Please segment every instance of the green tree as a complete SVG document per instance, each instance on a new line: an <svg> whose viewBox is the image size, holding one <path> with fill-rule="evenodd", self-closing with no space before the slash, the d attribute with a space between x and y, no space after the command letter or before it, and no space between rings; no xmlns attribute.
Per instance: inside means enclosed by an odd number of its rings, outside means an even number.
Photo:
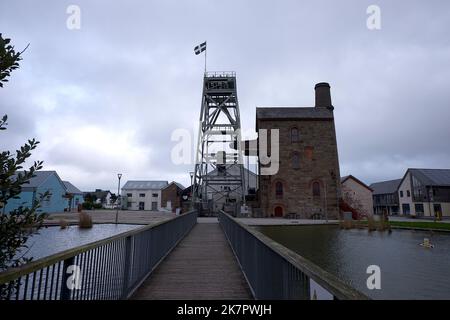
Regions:
<svg viewBox="0 0 450 320"><path fill-rule="evenodd" d="M49 193L40 194L31 206L20 205L18 208L6 213L6 206L8 202L14 199L18 199L24 185L28 184L31 178L35 176L36 171L42 168L43 161L35 161L33 165L27 170L22 170L25 163L39 143L39 142L32 138L13 154L9 151L0 151L0 271L14 267L18 267L31 261L32 257L25 257L27 247L26 243L28 239L32 234L37 232L43 225L46 214L40 211L41 201L51 196ZM11 72L19 67L19 63L22 59L21 55L23 52L16 52L10 43L10 39L3 38L0 33L0 87L3 87L4 83L8 82ZM15 283L0 285L0 299L5 298L10 288L15 288ZM5 114L0 120L0 131L6 130L8 117Z"/></svg>
<svg viewBox="0 0 450 320"><path fill-rule="evenodd" d="M3 38L2 34L0 32L0 88L3 87L4 83L9 82L8 78L13 70L19 68L19 63L22 59L22 53L28 48L28 44L24 50L20 52L15 52L14 47L10 43L11 39L7 38Z"/></svg>

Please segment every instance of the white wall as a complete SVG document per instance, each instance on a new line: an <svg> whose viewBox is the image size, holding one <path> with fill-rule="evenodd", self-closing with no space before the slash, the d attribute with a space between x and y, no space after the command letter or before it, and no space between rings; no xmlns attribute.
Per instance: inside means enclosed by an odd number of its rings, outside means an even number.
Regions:
<svg viewBox="0 0 450 320"><path fill-rule="evenodd" d="M342 190L344 198L347 191L350 193L350 197L354 197L356 199L360 202L364 212L363 213L367 215L373 215L373 200L372 191L363 186L350 177L342 183Z"/></svg>
<svg viewBox="0 0 450 320"><path fill-rule="evenodd" d="M410 208L410 213L411 215L415 215L415 210L414 205L412 201L412 190L410 173L408 171L408 173L404 179L401 183L398 190L399 202L399 214L401 215L405 215L403 208L403 204L409 204ZM403 197L401 197L401 190L403 193ZM408 191L410 192L410 196L408 198Z"/></svg>
<svg viewBox="0 0 450 320"><path fill-rule="evenodd" d="M152 210L152 202L157 202L157 210L161 212L161 190L159 189L136 190L132 189L122 189L122 197L126 197L129 202L131 201L131 207L128 207L128 210L139 210L139 202L144 202L144 210ZM145 194L145 197L140 197L139 194ZM127 197L130 192L133 197ZM157 194L157 197L153 197L153 194Z"/></svg>

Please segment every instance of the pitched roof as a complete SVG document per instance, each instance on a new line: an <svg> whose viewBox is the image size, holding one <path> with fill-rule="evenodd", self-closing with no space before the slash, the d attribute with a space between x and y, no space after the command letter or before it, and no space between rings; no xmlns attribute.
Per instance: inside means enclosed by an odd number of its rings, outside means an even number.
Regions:
<svg viewBox="0 0 450 320"><path fill-rule="evenodd" d="M373 191L373 189L365 184L365 183L358 179L352 175L346 175L348 176L341 177L341 183L343 183L347 180L349 179L353 179L353 180L361 185L367 189L371 191Z"/></svg>
<svg viewBox="0 0 450 320"><path fill-rule="evenodd" d="M108 193L109 193L113 194L108 190L95 190L97 191L87 192L83 192L84 197L85 196L89 194L89 195L93 195L98 199L105 199L107 197Z"/></svg>
<svg viewBox="0 0 450 320"><path fill-rule="evenodd" d="M154 189L161 189L167 186L168 185L168 181L161 181L137 180L128 180L122 188L123 189L143 190Z"/></svg>
<svg viewBox="0 0 450 320"><path fill-rule="evenodd" d="M164 187L162 188L164 189L168 187L173 184L174 184L179 188L182 190L183 190L186 188L181 184L177 182L173 181L171 183Z"/></svg>
<svg viewBox="0 0 450 320"><path fill-rule="evenodd" d="M386 194L395 193L397 190L402 180L403 179L397 179L393 180L385 181L373 183L369 186L373 191L373 195L382 194Z"/></svg>
<svg viewBox="0 0 450 320"><path fill-rule="evenodd" d="M407 170L420 180L424 185L429 186L450 186L450 169L423 169L411 168Z"/></svg>
<svg viewBox="0 0 450 320"><path fill-rule="evenodd" d="M72 184L68 181L63 181L64 185L65 185L66 189L67 192L73 194L83 194L83 192L77 188Z"/></svg>
<svg viewBox="0 0 450 320"><path fill-rule="evenodd" d="M230 165L226 165L227 169L227 171L232 171L236 172L238 170L238 166L231 164ZM253 176L256 176L256 173L244 167L243 168L243 169L245 177L247 177L248 172L249 173ZM218 169L216 167L215 169L207 173L207 175L217 175L217 173Z"/></svg>
<svg viewBox="0 0 450 320"><path fill-rule="evenodd" d="M333 119L333 112L326 108L310 107L256 107L256 118L259 119Z"/></svg>
<svg viewBox="0 0 450 320"><path fill-rule="evenodd" d="M36 171L35 173L35 177L31 178L28 183L23 185L23 187L28 188L36 188L43 184L51 175L56 174L59 180L59 177L56 172L57 171ZM15 177L20 173L24 174L24 171L18 171L15 173Z"/></svg>

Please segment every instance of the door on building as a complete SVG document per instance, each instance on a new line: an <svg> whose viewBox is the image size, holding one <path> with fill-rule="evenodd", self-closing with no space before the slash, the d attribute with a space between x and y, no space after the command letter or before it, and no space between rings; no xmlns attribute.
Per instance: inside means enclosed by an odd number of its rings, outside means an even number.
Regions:
<svg viewBox="0 0 450 320"><path fill-rule="evenodd" d="M283 217L283 208L279 206L277 206L276 208L275 206L274 213L275 217Z"/></svg>
<svg viewBox="0 0 450 320"><path fill-rule="evenodd" d="M139 202L139 210L145 210L145 203L143 202Z"/></svg>
<svg viewBox="0 0 450 320"><path fill-rule="evenodd" d="M435 215L435 219L438 220L442 220L442 211L441 204L434 204L433 206Z"/></svg>
<svg viewBox="0 0 450 320"><path fill-rule="evenodd" d="M151 210L153 211L157 211L157 202L152 202L152 205Z"/></svg>
<svg viewBox="0 0 450 320"><path fill-rule="evenodd" d="M403 215L410 215L410 205L408 204L402 204L402 207Z"/></svg>

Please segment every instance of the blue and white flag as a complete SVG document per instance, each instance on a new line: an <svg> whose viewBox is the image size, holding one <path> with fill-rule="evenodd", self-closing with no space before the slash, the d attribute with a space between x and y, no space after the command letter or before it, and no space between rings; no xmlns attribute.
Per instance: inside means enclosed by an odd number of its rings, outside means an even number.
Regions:
<svg viewBox="0 0 450 320"><path fill-rule="evenodd" d="M203 43L202 43L194 48L194 51L196 55L197 55L206 50L206 41Z"/></svg>

